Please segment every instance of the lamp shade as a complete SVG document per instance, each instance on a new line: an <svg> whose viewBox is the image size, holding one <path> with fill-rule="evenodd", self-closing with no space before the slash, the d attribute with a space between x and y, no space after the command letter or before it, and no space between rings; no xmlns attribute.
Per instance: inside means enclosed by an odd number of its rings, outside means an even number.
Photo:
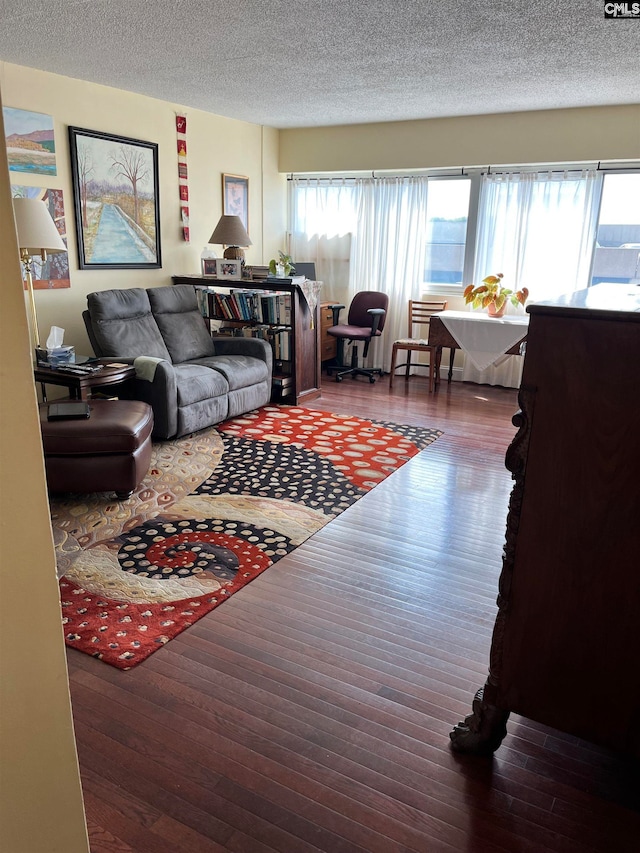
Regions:
<svg viewBox="0 0 640 853"><path fill-rule="evenodd" d="M45 250L50 253L64 252L68 251L59 233L44 201L38 199L24 198L14 198L13 202L15 219L18 237L19 248L33 255Z"/></svg>
<svg viewBox="0 0 640 853"><path fill-rule="evenodd" d="M234 215L222 215L208 242L214 244L221 244L229 246L246 247L253 245L240 217Z"/></svg>

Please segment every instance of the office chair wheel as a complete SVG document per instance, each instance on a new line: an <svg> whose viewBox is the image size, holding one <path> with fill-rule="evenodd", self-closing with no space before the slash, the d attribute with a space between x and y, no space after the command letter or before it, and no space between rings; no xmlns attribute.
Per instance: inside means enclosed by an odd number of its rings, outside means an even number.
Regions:
<svg viewBox="0 0 640 853"><path fill-rule="evenodd" d="M336 382L341 382L343 381L343 377L339 375L336 375Z"/></svg>
<svg viewBox="0 0 640 853"><path fill-rule="evenodd" d="M370 376L369 378L370 384L374 384L375 382L376 381L374 376Z"/></svg>

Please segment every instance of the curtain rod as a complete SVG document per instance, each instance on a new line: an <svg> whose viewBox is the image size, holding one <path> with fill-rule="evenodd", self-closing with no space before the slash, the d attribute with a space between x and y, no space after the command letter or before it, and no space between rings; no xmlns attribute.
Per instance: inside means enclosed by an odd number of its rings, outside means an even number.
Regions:
<svg viewBox="0 0 640 853"><path fill-rule="evenodd" d="M378 174L373 170L352 175L345 175L338 173L328 174L304 173L288 173L287 182L296 179L307 179L319 181L371 179L376 180L387 178L410 177L462 177L475 174L494 174L508 171L517 172L525 170L558 172L567 171L575 171L583 169L593 169L597 171L627 171L640 169L640 160L635 161L594 161L575 163L568 163L492 165L465 167L453 167L449 168L417 170L412 172L393 172Z"/></svg>
<svg viewBox="0 0 640 853"><path fill-rule="evenodd" d="M363 172L353 175L347 175L340 173L334 173L330 175L311 173L289 173L287 176L287 181L298 179L306 179L320 181L332 181L365 179L370 178L374 180L382 180L386 178L454 176L461 176L464 174L462 166L453 168L443 168L441 171L436 169L428 170L418 170L410 172L392 172L380 174L376 174L374 170Z"/></svg>

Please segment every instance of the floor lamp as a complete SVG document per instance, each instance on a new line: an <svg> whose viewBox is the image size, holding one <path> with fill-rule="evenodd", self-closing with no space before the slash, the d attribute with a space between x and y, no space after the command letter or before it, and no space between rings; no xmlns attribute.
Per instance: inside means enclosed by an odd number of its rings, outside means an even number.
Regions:
<svg viewBox="0 0 640 853"><path fill-rule="evenodd" d="M33 255L39 254L44 262L47 257L47 252L53 253L68 251L59 233L44 201L30 198L13 198L14 214L20 250L20 257L25 269L31 317L32 337L35 350L40 347L39 333L33 287L32 270Z"/></svg>

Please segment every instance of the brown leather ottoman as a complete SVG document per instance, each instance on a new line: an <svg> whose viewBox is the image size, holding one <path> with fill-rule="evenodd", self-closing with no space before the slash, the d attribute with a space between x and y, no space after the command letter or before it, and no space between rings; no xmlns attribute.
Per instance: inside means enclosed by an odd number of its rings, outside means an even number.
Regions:
<svg viewBox="0 0 640 853"><path fill-rule="evenodd" d="M47 420L48 404L40 404L40 419L48 486L50 492L76 492L81 493L114 491L120 501L128 498L144 477L149 467L152 447L151 437L153 418L151 407L144 402L129 400L91 400L89 419Z"/></svg>

